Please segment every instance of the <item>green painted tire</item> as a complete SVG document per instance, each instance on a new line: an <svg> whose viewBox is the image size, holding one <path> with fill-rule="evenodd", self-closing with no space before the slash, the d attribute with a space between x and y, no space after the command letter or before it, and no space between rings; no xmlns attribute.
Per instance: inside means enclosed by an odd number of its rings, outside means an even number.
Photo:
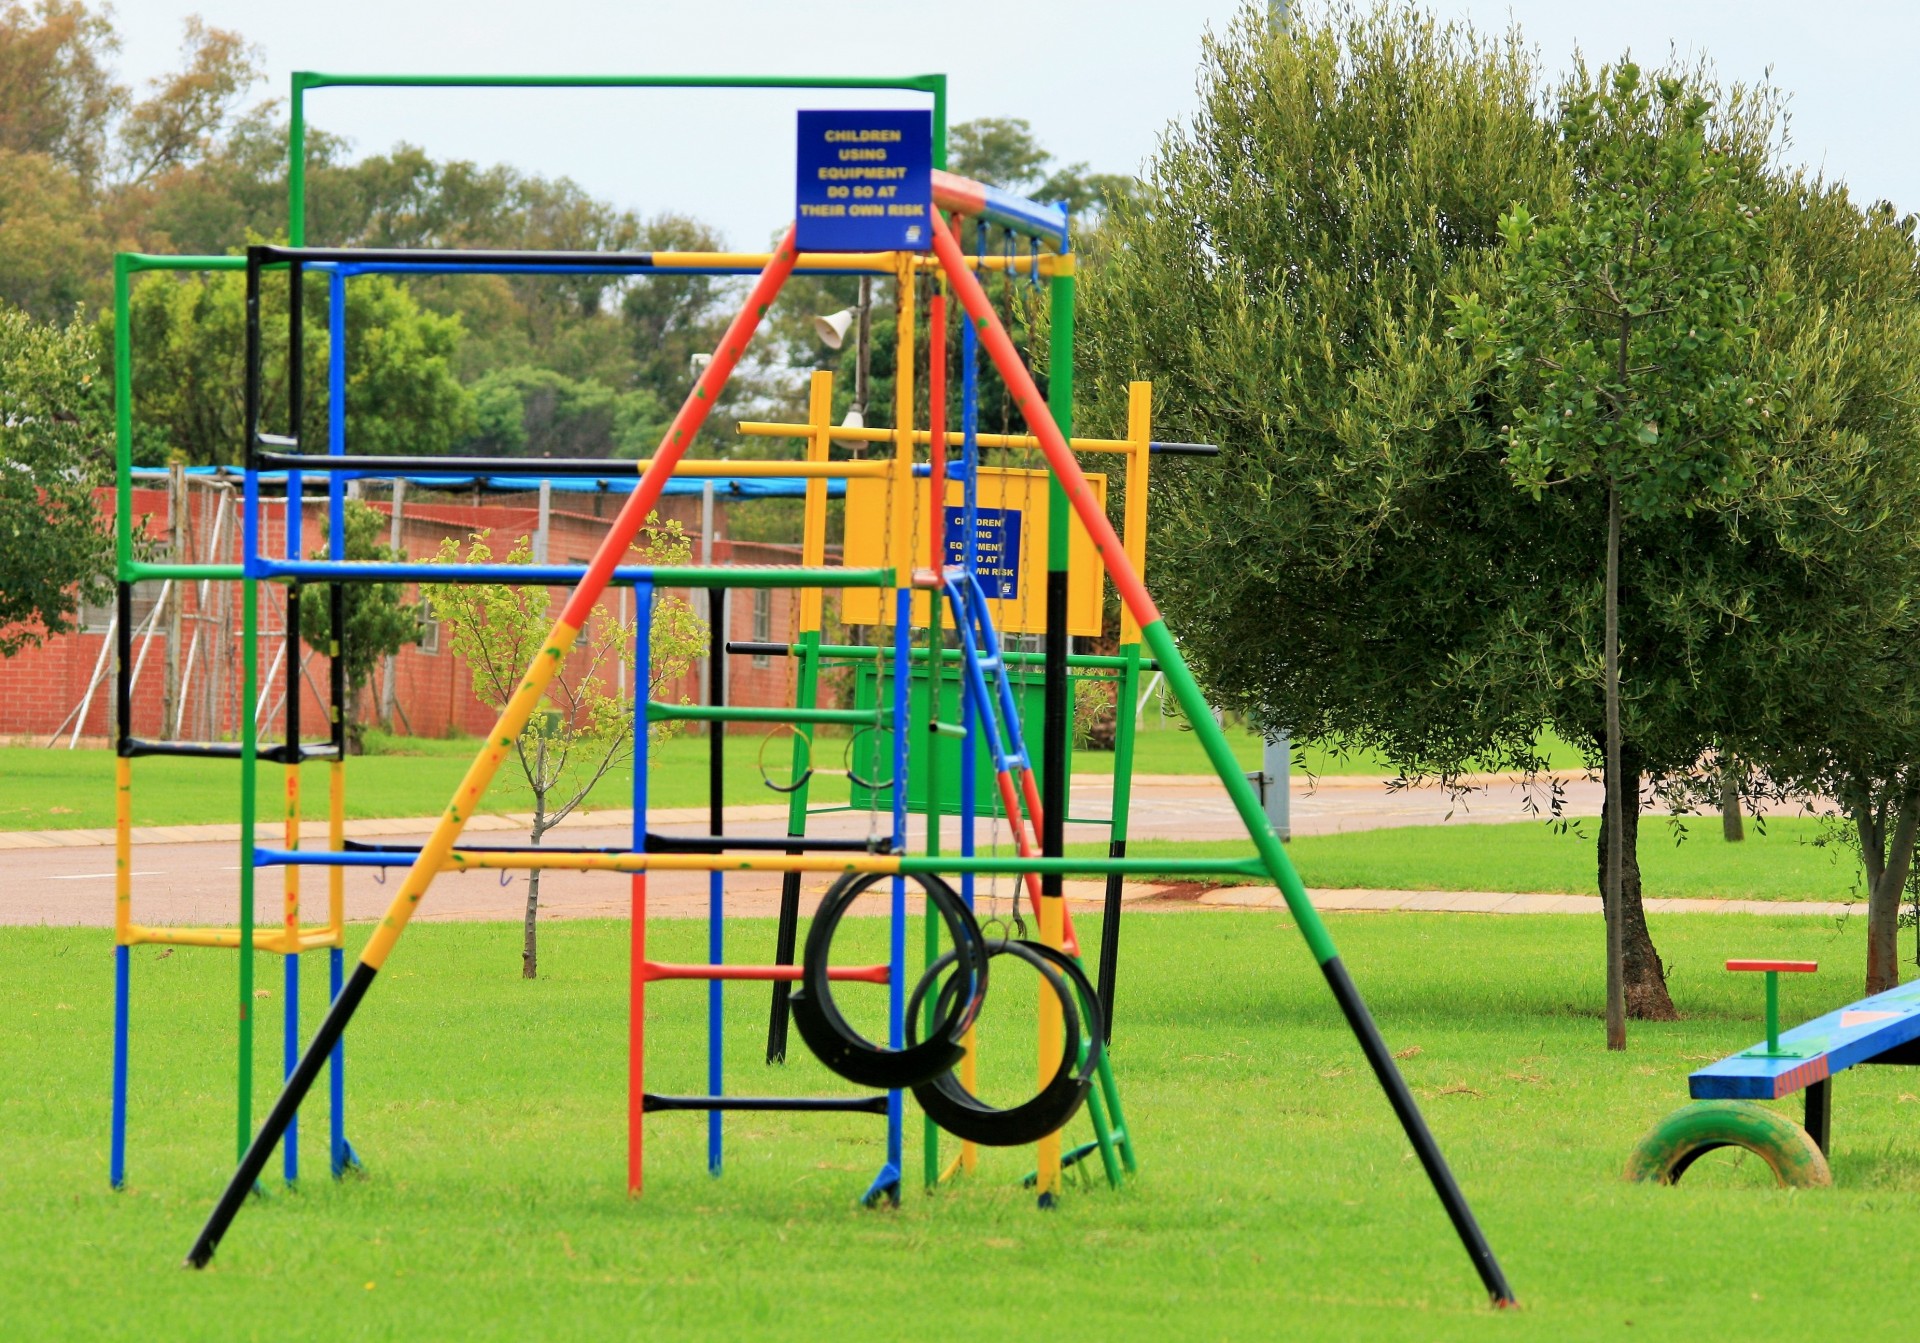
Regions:
<svg viewBox="0 0 1920 1343"><path fill-rule="evenodd" d="M1624 1174L1628 1181L1676 1184L1696 1158L1716 1148L1731 1146L1750 1151L1766 1162L1782 1187L1828 1187L1833 1181L1826 1157L1803 1126L1754 1102L1735 1100L1712 1100L1692 1103L1667 1116L1643 1138L1629 1159Z"/></svg>

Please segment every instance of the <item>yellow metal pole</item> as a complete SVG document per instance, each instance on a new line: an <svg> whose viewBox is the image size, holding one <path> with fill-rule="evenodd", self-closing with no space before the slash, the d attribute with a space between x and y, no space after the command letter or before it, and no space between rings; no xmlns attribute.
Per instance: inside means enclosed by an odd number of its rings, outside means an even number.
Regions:
<svg viewBox="0 0 1920 1343"><path fill-rule="evenodd" d="M810 381L808 411L807 464L828 463L832 409L833 373L826 370L815 370ZM824 478L810 478L805 489L802 566L814 567L824 566L828 507L828 490ZM799 633L819 632L823 624L823 589L809 585L801 590L799 614ZM886 463L863 464L883 467L885 473Z"/></svg>
<svg viewBox="0 0 1920 1343"><path fill-rule="evenodd" d="M300 867L289 863L283 870L283 917L279 948L290 955L298 952L300 917ZM295 759L286 765L285 776L284 843L289 850L298 850L301 836L300 811L300 779L298 759L299 745L297 741L289 743Z"/></svg>
<svg viewBox="0 0 1920 1343"><path fill-rule="evenodd" d="M1151 429L1152 384L1147 381L1134 381L1129 384L1127 459L1125 474L1125 499L1123 525L1123 548L1136 573L1144 577L1146 569L1147 523ZM1124 647L1141 642L1141 628L1130 607L1122 602L1119 646ZM1119 705L1119 712L1128 712L1127 706Z"/></svg>
<svg viewBox="0 0 1920 1343"><path fill-rule="evenodd" d="M125 945L131 942L131 759L120 755L116 760L115 839L115 936L116 944Z"/></svg>
<svg viewBox="0 0 1920 1343"><path fill-rule="evenodd" d="M344 760L335 760L329 768L329 847L337 852L344 849L344 807L345 795ZM344 945L344 869L335 867L329 870L328 892L329 896L328 925L336 940L334 945Z"/></svg>

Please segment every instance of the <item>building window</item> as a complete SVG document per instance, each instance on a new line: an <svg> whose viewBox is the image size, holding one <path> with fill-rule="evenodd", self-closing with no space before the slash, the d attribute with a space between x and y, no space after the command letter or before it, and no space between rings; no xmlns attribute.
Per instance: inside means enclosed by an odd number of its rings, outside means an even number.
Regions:
<svg viewBox="0 0 1920 1343"><path fill-rule="evenodd" d="M433 613L430 602L421 594L416 606L420 632L417 646L423 654L434 655L440 651L440 623Z"/></svg>
<svg viewBox="0 0 1920 1343"><path fill-rule="evenodd" d="M772 590L767 588L755 588L753 594L751 639L763 643L772 642ZM770 666L770 656L764 653L754 653L750 664L757 669L764 669Z"/></svg>

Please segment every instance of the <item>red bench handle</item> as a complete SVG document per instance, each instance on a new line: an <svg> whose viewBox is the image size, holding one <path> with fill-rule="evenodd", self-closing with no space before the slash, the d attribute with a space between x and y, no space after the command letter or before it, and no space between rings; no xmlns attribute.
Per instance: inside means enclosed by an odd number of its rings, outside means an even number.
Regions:
<svg viewBox="0 0 1920 1343"><path fill-rule="evenodd" d="M1744 959L1730 959L1724 964L1727 971L1760 971L1809 973L1817 972L1819 962L1811 961Z"/></svg>

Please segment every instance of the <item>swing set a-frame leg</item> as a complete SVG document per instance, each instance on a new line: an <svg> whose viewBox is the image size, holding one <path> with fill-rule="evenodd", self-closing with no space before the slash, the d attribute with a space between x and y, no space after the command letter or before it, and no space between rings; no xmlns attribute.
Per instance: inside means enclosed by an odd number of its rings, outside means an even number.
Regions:
<svg viewBox="0 0 1920 1343"><path fill-rule="evenodd" d="M944 219L936 211L932 218L933 248L951 285L1042 450L1118 592L1142 630L1142 636L1227 789L1269 874L1274 879L1494 1304L1514 1305L1512 1290L1413 1097L1278 838L1274 834L1180 652L1072 452Z"/></svg>

